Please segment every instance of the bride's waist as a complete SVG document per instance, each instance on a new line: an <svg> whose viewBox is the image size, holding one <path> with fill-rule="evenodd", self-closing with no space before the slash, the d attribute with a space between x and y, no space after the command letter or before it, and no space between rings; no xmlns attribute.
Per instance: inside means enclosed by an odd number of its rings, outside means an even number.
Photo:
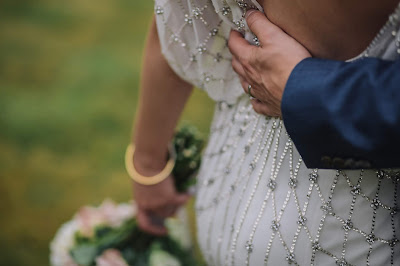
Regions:
<svg viewBox="0 0 400 266"><path fill-rule="evenodd" d="M277 161L279 156L290 156L286 153L290 152L292 157L292 161L301 160L301 156L289 136L287 132L282 119L278 118L264 116L256 113L251 104L249 96L245 94L237 99L236 103L230 104L223 101L216 102L215 107L213 120L210 129L209 142L204 156L213 156L220 155L224 153L239 154L243 154L243 156L248 156L255 153L275 153L268 157L273 158ZM369 172L376 174L377 170L371 169L367 169L363 172ZM400 169L393 169L389 171L399 172Z"/></svg>

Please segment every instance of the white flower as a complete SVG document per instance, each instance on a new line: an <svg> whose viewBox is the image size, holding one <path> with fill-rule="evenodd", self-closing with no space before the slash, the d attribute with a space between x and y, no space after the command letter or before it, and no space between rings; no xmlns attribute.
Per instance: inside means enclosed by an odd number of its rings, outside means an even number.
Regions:
<svg viewBox="0 0 400 266"><path fill-rule="evenodd" d="M113 249L107 249L100 256L96 258L96 266L129 266L122 256L122 255L119 250Z"/></svg>
<svg viewBox="0 0 400 266"><path fill-rule="evenodd" d="M181 264L176 257L172 256L172 255L165 251L159 249L152 252L151 253L149 259L149 266L181 266Z"/></svg>
<svg viewBox="0 0 400 266"><path fill-rule="evenodd" d="M78 266L73 260L70 256L69 253L70 248L74 245L74 237L75 233L78 229L78 224L75 220L71 220L62 225L56 234L53 240L50 244L50 264L53 266Z"/></svg>
<svg viewBox="0 0 400 266"><path fill-rule="evenodd" d="M192 241L190 236L190 232L188 226L188 220L186 210L185 208L182 208L178 210L177 214L177 218L170 218L166 219L166 226L168 229L168 233L170 237L180 244L182 248L187 249L189 249L192 245Z"/></svg>

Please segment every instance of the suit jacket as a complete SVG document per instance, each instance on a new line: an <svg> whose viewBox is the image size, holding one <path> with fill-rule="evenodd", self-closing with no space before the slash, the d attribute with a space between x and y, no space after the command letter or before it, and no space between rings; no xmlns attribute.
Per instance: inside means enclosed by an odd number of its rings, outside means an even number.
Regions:
<svg viewBox="0 0 400 266"><path fill-rule="evenodd" d="M345 62L308 58L299 63L292 72L285 89L282 101L282 113L285 127L308 168L337 168L341 169L362 168L393 168L400 167L400 60L394 61L388 61L372 58L367 58L352 62Z"/></svg>

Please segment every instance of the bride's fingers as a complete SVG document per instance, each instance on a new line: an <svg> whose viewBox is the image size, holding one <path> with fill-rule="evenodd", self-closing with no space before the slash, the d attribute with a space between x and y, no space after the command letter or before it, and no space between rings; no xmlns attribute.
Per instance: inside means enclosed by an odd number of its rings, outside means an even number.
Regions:
<svg viewBox="0 0 400 266"><path fill-rule="evenodd" d="M163 206L153 211L153 215L165 218L172 216L173 216L176 211L178 207L177 205L173 204L168 204L170 205Z"/></svg>
<svg viewBox="0 0 400 266"><path fill-rule="evenodd" d="M144 211L139 209L137 216L137 219L139 227L144 231L150 234L156 235L158 236L162 236L167 234L167 230L162 224L162 218L156 218L154 215L152 220L152 218L149 213L149 212ZM158 222L154 219L159 219L159 221Z"/></svg>
<svg viewBox="0 0 400 266"><path fill-rule="evenodd" d="M188 194L178 194L174 199L173 201L176 206L179 207L187 203L187 201L192 197Z"/></svg>
<svg viewBox="0 0 400 266"><path fill-rule="evenodd" d="M152 217L153 216L165 218L173 216L180 207L185 204L189 200L191 196L188 194L177 194L171 201L166 204L150 211Z"/></svg>

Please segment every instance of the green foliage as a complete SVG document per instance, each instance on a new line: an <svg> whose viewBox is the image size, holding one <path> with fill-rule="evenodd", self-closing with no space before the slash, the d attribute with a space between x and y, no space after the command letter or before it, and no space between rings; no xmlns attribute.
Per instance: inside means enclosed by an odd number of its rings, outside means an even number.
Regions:
<svg viewBox="0 0 400 266"><path fill-rule="evenodd" d="M168 236L158 237L148 234L140 230L135 219L129 219L122 225L116 228L112 228L108 226L98 226L95 230L94 236L89 238L83 236L78 232L75 236L75 245L70 251L71 256L77 264L84 266L94 266L96 257L101 255L107 249L112 248L120 250L125 260L131 265L141 265L148 266L150 257L154 252L161 251L166 252L173 257L177 258L184 265L191 265L195 266L199 264L194 257L192 251L184 249L178 242Z"/></svg>
<svg viewBox="0 0 400 266"><path fill-rule="evenodd" d="M174 149L175 147L176 157L175 166L173 170L173 174L175 181L175 185L180 192L186 191L189 187L195 183L195 175L200 167L201 161L201 153L204 146L204 140L197 128L192 125L188 123L184 123L175 134L173 141Z"/></svg>
<svg viewBox="0 0 400 266"><path fill-rule="evenodd" d="M81 236L78 231L75 237L75 241L76 245L74 247L70 252L73 259L80 265L89 266L94 265L95 259L98 256L105 250L109 248L121 248L127 246L131 241L131 239L139 239L136 237L144 237L140 240L144 243L148 242L146 237L141 235L137 234L138 229L137 228L136 220L131 219L127 221L121 226L116 228L112 228L107 226L100 226L95 229L95 233L93 237L89 238Z"/></svg>

